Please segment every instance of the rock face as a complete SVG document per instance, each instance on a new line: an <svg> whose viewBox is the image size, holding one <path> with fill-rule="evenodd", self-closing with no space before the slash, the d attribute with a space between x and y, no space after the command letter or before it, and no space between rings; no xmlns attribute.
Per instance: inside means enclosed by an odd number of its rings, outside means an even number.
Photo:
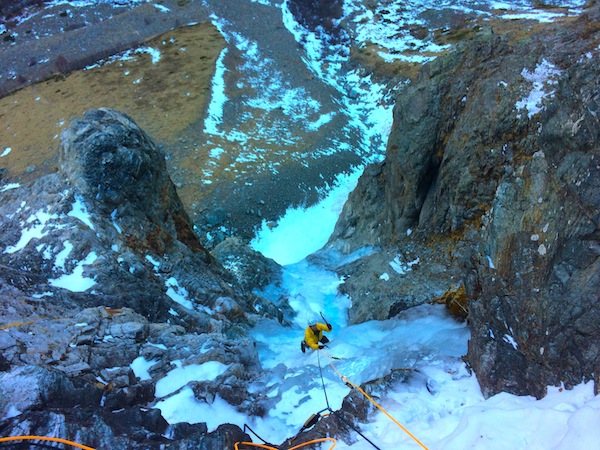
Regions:
<svg viewBox="0 0 600 450"><path fill-rule="evenodd" d="M247 245L243 243L241 239L235 237L226 239L214 248L213 253L218 261L231 272L240 284L248 290L255 288L263 288L270 284L279 284L281 281L281 267L274 261L255 251Z"/></svg>
<svg viewBox="0 0 600 450"><path fill-rule="evenodd" d="M345 207L329 247L348 254L369 245L376 250L337 270L348 277L344 287L353 300L352 321L390 317L404 307L444 298L444 294L462 288L470 301L469 318L472 335L467 356L487 396L501 391L542 396L547 385L573 385L593 377L600 365L599 297L600 275L600 118L599 7L593 3L584 15L574 21L525 29L518 36L494 34L490 29L451 53L423 67L418 82L399 92L385 161L367 169Z"/></svg>
<svg viewBox="0 0 600 450"><path fill-rule="evenodd" d="M136 240L135 245L159 253L165 253L171 250L176 240L195 250L203 250L191 228L190 221L177 195L175 187L168 175L164 156L141 129L127 115L108 109L87 111L82 119L77 119L63 132L60 151L60 168L79 193L103 216L110 216L118 223L122 233Z"/></svg>
<svg viewBox="0 0 600 450"><path fill-rule="evenodd" d="M60 153L60 172L2 193L0 252L0 435L44 435L60 429L60 437L81 441L100 449L162 448L169 443L181 448L233 448L234 442L249 438L235 426L223 426L211 433L202 424L170 427L154 404L170 394L155 389L158 382L178 367L171 361L179 361L181 366L210 363L222 368L222 374L192 387L198 397L210 403L217 395L245 412L259 411L265 400L260 391L248 392L248 385L262 372L253 340L247 334L248 326L261 316L281 318L281 312L270 302L252 293L253 279L244 279L243 285L207 252L199 241L166 170L164 155L130 117L111 109L88 111L82 119L76 120L63 132ZM268 276L277 277L278 266L271 262ZM137 363L147 368L147 373L133 370ZM252 253L246 253L246 263L251 265ZM228 260L226 248L220 255Z"/></svg>

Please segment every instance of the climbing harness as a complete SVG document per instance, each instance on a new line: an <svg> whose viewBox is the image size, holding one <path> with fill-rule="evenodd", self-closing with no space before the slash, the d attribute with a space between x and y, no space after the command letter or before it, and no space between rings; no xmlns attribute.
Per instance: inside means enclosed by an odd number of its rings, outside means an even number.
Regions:
<svg viewBox="0 0 600 450"><path fill-rule="evenodd" d="M347 377L340 373L334 365L332 356L327 355L330 361L330 365L336 373L347 386L351 388L355 388L381 411L390 419L401 429L407 434L417 443L425 450L429 449L415 436L405 427L399 422L371 397L358 385L349 381Z"/></svg>
<svg viewBox="0 0 600 450"><path fill-rule="evenodd" d="M56 442L69 445L78 448L86 450L95 450L94 448L80 444L64 439L55 437L35 436L12 436L0 438L0 442L23 441L47 441ZM36 445L33 443L29 445Z"/></svg>

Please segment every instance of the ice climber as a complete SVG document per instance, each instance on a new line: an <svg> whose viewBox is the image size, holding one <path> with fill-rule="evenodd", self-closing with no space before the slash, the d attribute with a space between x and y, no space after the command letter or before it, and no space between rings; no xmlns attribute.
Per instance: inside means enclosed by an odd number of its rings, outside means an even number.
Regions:
<svg viewBox="0 0 600 450"><path fill-rule="evenodd" d="M304 339L301 343L301 349L303 353L305 352L307 347L317 350L322 349L329 340L326 336L322 335L324 331L328 332L332 330L332 325L328 323L323 324L318 322L314 324L307 327L305 331L305 335Z"/></svg>

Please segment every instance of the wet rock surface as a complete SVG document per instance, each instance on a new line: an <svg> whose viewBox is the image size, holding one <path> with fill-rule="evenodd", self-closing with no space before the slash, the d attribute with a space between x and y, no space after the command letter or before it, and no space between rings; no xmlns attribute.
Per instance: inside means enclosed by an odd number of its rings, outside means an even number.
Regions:
<svg viewBox="0 0 600 450"><path fill-rule="evenodd" d="M355 322L391 317L400 309L435 299L453 289L461 288L470 302L469 321L472 332L468 358L487 396L501 391L542 396L547 385L573 385L592 378L600 361L597 326L599 273L598 245L599 125L597 111L600 68L596 52L600 37L597 25L598 5L593 5L584 15L571 23L550 25L516 35L496 35L492 30L423 67L419 80L398 95L385 162L368 168L344 208L329 246L349 254L367 245L380 249L337 270L347 277L344 287L353 300L351 320Z"/></svg>

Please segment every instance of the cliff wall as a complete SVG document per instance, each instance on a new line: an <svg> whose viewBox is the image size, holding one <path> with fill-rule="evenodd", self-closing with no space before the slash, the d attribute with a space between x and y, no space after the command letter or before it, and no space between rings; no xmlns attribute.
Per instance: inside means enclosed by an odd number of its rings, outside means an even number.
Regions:
<svg viewBox="0 0 600 450"><path fill-rule="evenodd" d="M336 270L347 278L344 288L353 299L352 322L389 317L403 309L427 301L446 301L468 317L472 334L467 359L477 374L486 396L503 391L542 396L547 385L572 385L593 377L600 367L599 295L600 277L600 117L600 12L594 2L579 19L546 25L527 24L518 32L499 36L490 29L481 31L475 38L424 67L417 82L400 91L394 110L394 124L383 163L368 168L346 204L328 248L350 253L366 246L371 249L366 255Z"/></svg>

